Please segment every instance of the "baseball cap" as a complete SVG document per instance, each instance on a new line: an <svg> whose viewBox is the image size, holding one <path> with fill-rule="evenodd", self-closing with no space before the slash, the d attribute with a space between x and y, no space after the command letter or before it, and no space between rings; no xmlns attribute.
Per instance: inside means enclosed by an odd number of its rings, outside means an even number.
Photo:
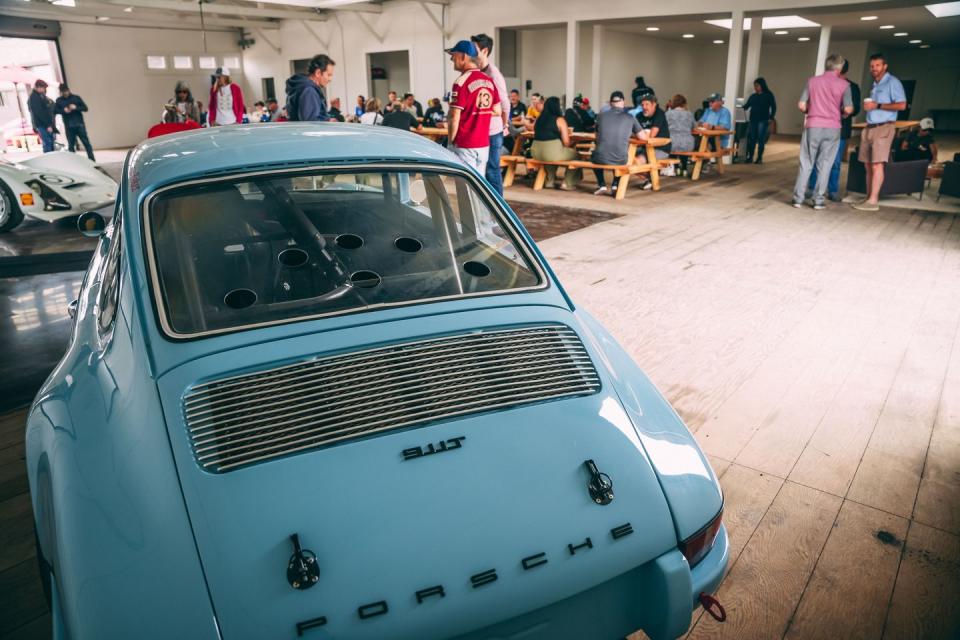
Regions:
<svg viewBox="0 0 960 640"><path fill-rule="evenodd" d="M927 117L920 120L920 125L919 125L922 130L929 130L935 128L935 124L933 118Z"/></svg>
<svg viewBox="0 0 960 640"><path fill-rule="evenodd" d="M231 73L229 68L225 67L220 67L216 69L215 75L218 76L231 76Z"/></svg>
<svg viewBox="0 0 960 640"><path fill-rule="evenodd" d="M478 54L478 51L474 43L468 40L462 40L458 42L451 48L445 50L446 53L462 53L475 58Z"/></svg>
<svg viewBox="0 0 960 640"><path fill-rule="evenodd" d="M611 93L609 101L611 102L620 101L624 101L624 95L622 91L617 90Z"/></svg>
<svg viewBox="0 0 960 640"><path fill-rule="evenodd" d="M35 89L36 88L43 88L48 87L48 83L41 79L38 79L34 84Z"/></svg>
<svg viewBox="0 0 960 640"><path fill-rule="evenodd" d="M722 101L723 99L722 95L716 92L711 94L707 97L707 101L710 102L716 101L718 100Z"/></svg>

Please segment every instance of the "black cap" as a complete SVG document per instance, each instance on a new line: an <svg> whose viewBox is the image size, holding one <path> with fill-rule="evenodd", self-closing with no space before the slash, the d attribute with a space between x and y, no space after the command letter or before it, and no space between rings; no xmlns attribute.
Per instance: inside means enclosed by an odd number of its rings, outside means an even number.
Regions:
<svg viewBox="0 0 960 640"><path fill-rule="evenodd" d="M621 101L625 99L622 91L617 90L611 93L609 101L612 102L620 100Z"/></svg>
<svg viewBox="0 0 960 640"><path fill-rule="evenodd" d="M61 92L65 91L69 91L69 86L65 83L61 83L59 86L59 91Z"/></svg>

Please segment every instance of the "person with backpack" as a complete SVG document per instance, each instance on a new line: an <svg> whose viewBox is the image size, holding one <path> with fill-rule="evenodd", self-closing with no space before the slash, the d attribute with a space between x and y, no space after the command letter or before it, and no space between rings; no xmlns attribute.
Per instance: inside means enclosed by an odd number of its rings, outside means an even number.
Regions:
<svg viewBox="0 0 960 640"><path fill-rule="evenodd" d="M286 81L287 111L287 116L290 121L330 121L333 117L330 112L324 90L333 79L335 63L328 55L318 54L310 60L306 75L296 74L292 76Z"/></svg>

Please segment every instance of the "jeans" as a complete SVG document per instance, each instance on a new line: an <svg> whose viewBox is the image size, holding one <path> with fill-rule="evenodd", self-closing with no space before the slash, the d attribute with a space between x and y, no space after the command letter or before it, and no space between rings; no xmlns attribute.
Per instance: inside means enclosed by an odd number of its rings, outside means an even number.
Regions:
<svg viewBox="0 0 960 640"><path fill-rule="evenodd" d="M846 147L846 140L841 138L836 156L831 168L827 189L828 195L832 198L839 198L840 188L839 182L840 178L841 161ZM814 190L817 178L817 168L814 167L809 180L807 189L811 192Z"/></svg>
<svg viewBox="0 0 960 640"><path fill-rule="evenodd" d="M86 131L85 126L79 126L75 127L67 127L65 132L68 144L68 150L75 153L78 139L82 143L88 157L91 161L95 161L93 150Z"/></svg>
<svg viewBox="0 0 960 640"><path fill-rule="evenodd" d="M486 168L489 147L471 148L462 148L451 144L447 148L456 155L463 163L477 171L480 175L484 175Z"/></svg>
<svg viewBox="0 0 960 640"><path fill-rule="evenodd" d="M769 120L755 121L750 120L748 127L747 159L753 159L755 149L759 144L759 149L756 158L761 160L763 155L769 126Z"/></svg>
<svg viewBox="0 0 960 640"><path fill-rule="evenodd" d="M835 129L814 127L804 129L802 136L800 148L800 167L794 190L793 203L803 203L810 176L815 164L818 171L818 177L813 197L815 205L823 205L830 168L836 157L838 145L840 144L840 128Z"/></svg>
<svg viewBox="0 0 960 640"><path fill-rule="evenodd" d="M42 143L43 153L46 153L54 151L54 143L55 135L53 132L49 132L45 129L41 129L36 131Z"/></svg>
<svg viewBox="0 0 960 640"><path fill-rule="evenodd" d="M503 194L503 184L500 163L500 158L503 146L504 138L502 132L489 137L489 151L486 164L485 177L492 187L501 195Z"/></svg>

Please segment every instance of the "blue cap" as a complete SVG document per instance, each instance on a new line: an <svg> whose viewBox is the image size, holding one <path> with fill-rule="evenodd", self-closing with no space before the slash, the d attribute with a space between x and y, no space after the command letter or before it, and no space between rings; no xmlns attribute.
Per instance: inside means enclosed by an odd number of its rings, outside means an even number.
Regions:
<svg viewBox="0 0 960 640"><path fill-rule="evenodd" d="M474 43L468 40L462 40L458 42L451 49L445 49L446 53L462 53L472 57L478 56L478 51Z"/></svg>

